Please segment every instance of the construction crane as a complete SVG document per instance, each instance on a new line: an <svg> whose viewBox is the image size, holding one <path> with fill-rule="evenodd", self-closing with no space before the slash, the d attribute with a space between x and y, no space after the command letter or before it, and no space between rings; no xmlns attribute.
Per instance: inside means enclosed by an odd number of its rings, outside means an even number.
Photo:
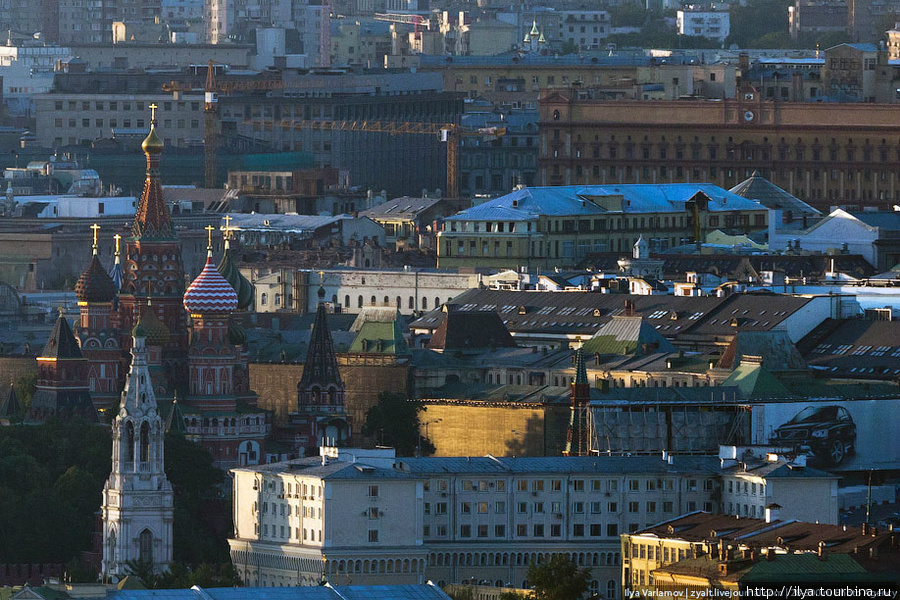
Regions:
<svg viewBox="0 0 900 600"><path fill-rule="evenodd" d="M205 187L210 188L216 187L218 167L217 160L220 143L219 128L220 123L218 105L219 96L244 91L269 91L284 88L284 83L282 79L254 79L217 81L215 74L216 68L211 59L207 66L205 86L201 89L184 82L172 81L163 85L163 91L173 93L176 97L180 93L204 93L204 155Z"/></svg>
<svg viewBox="0 0 900 600"><path fill-rule="evenodd" d="M465 128L455 123L433 123L411 122L377 121L310 120L309 120L283 119L276 125L283 129L383 133L398 135L439 135L442 142L447 143L447 197L454 198L459 197L458 173L458 158L460 138L464 136L480 136L495 139L506 134L506 127L493 127L474 129ZM265 126L276 126L273 122L263 124Z"/></svg>

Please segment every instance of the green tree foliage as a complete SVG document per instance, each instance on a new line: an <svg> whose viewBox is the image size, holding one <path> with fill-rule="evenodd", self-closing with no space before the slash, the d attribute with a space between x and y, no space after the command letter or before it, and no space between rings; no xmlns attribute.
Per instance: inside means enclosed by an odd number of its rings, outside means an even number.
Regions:
<svg viewBox="0 0 900 600"><path fill-rule="evenodd" d="M529 583L532 587L534 600L578 600L589 590L590 573L589 569L579 569L575 563L566 555L554 554L549 561L541 564L533 563L529 566L527 576Z"/></svg>
<svg viewBox="0 0 900 600"><path fill-rule="evenodd" d="M420 455L426 456L434 453L435 449L429 438L419 436L420 426L420 414L427 409L421 402L409 399L400 394L384 392L379 394L378 403L367 411L366 420L362 431L364 435L371 436L380 444L394 447L399 456L413 456L418 448Z"/></svg>
<svg viewBox="0 0 900 600"><path fill-rule="evenodd" d="M29 407L36 388L37 377L37 373L33 372L18 379L14 385L14 389L19 400L26 409Z"/></svg>
<svg viewBox="0 0 900 600"><path fill-rule="evenodd" d="M0 428L0 555L4 562L17 563L65 562L72 576L80 580L92 579L78 570L78 565L71 560L90 547L96 513L100 508L102 489L111 469L111 440L109 428L82 422L49 421L41 426L20 425ZM204 449L176 434L166 437L166 471L175 491L174 558L193 565L228 562L227 538L230 513L229 509L209 510L228 503L221 490L222 472L212 467L212 459ZM217 521L210 516L224 516Z"/></svg>
<svg viewBox="0 0 900 600"><path fill-rule="evenodd" d="M793 0L758 0L743 6L737 3L733 4L730 11L731 34L726 41L726 45L735 44L741 48L758 48L755 42L767 34L783 32L787 32L789 27L788 18L788 6L793 4Z"/></svg>

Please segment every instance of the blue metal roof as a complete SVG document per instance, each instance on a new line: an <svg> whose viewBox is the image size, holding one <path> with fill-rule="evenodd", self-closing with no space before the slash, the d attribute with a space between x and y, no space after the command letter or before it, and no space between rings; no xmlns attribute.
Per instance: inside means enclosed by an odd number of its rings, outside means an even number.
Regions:
<svg viewBox="0 0 900 600"><path fill-rule="evenodd" d="M685 210L685 203L701 191L709 198L708 210L713 212L743 210L765 210L764 206L753 200L746 199L713 184L685 184L639 184L537 187L519 189L461 212L447 220L499 220L512 221L533 219L540 215L555 216L584 216L623 213L681 212ZM603 197L611 197L622 196L621 204L596 203Z"/></svg>

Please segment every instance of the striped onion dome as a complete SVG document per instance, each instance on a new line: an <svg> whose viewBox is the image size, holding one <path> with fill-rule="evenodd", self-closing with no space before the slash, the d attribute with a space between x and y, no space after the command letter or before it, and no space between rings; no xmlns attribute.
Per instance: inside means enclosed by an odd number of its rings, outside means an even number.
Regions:
<svg viewBox="0 0 900 600"><path fill-rule="evenodd" d="M212 254L210 250L204 269L188 288L183 299L183 303L186 309L191 313L222 312L231 312L237 309L238 303L238 296L231 284L219 273L212 259Z"/></svg>

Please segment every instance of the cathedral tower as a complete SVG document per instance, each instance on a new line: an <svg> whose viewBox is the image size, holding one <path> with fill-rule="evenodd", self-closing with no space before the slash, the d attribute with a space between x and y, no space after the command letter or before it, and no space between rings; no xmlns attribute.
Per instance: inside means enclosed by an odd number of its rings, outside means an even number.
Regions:
<svg viewBox="0 0 900 600"><path fill-rule="evenodd" d="M102 504L103 540L102 577L118 578L126 574L126 562L133 560L153 563L154 572L161 573L167 569L172 559L173 545L173 490L164 473L164 431L163 422L157 410L157 403L147 364L146 333L140 319L132 333L131 355L132 359L118 413L112 424L112 471L104 487Z"/></svg>
<svg viewBox="0 0 900 600"><path fill-rule="evenodd" d="M230 318L238 306L238 297L233 287L218 271L212 257L211 227L209 227L210 237L206 266L189 287L183 298L184 307L190 314L192 322L192 333L189 354L189 395L192 405L199 409L235 410L235 399L233 385L237 354L228 334Z"/></svg>
<svg viewBox="0 0 900 600"><path fill-rule="evenodd" d="M188 344L187 321L182 305L185 279L180 243L176 235L169 210L164 201L160 179L160 162L163 144L157 133L156 105L151 105L151 130L141 146L147 158L147 171L144 188L137 210L130 237L126 241L126 252L119 308L121 331L130 331L148 300L152 296L155 313L171 334L166 346L162 350L162 359L169 380L159 384L166 395L172 394L177 383L186 379L186 361ZM121 340L125 350L130 346L131 338L127 336Z"/></svg>
<svg viewBox="0 0 900 600"><path fill-rule="evenodd" d="M97 421L97 414L90 396L88 378L89 362L83 355L70 326L61 309L53 330L41 354L37 359L38 372L36 389L25 422L38 423L52 417L68 418L81 418L93 422Z"/></svg>
<svg viewBox="0 0 900 600"><path fill-rule="evenodd" d="M80 314L79 322L75 330L84 357L89 361L88 380L92 399L97 410L104 410L115 407L119 396L120 372L122 358L118 333L118 320L114 305L117 289L109 274L104 270L98 258L97 234L100 228L96 223L90 227L94 232L93 255L87 269L83 272L75 286Z"/></svg>
<svg viewBox="0 0 900 600"><path fill-rule="evenodd" d="M345 387L339 372L331 334L327 324L324 288L320 287L318 291L319 302L308 348L306 360L298 387L298 411L290 415L296 432L298 445L307 448L314 448L324 445L343 445L349 441L351 432L345 405Z"/></svg>

